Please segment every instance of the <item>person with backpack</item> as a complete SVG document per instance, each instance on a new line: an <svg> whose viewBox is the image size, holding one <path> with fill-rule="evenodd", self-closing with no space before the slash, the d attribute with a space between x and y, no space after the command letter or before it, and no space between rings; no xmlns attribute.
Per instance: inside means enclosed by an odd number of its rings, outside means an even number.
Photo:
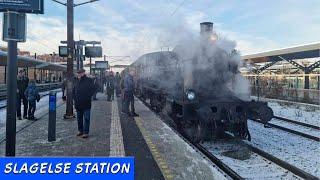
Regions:
<svg viewBox="0 0 320 180"><path fill-rule="evenodd" d="M25 96L28 102L28 120L37 120L34 115L34 114L36 110L36 101L38 101L39 103L40 97L39 92L34 80L31 80L27 88L24 93Z"/></svg>

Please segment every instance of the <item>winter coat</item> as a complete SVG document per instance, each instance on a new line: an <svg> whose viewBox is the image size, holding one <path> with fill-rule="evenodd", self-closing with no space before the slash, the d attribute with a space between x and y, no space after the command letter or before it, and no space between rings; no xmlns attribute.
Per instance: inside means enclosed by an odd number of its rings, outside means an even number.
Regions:
<svg viewBox="0 0 320 180"><path fill-rule="evenodd" d="M24 95L25 90L26 92L27 86L28 88L29 81L28 77L22 76L24 77L17 77L17 88L18 98L22 98Z"/></svg>
<svg viewBox="0 0 320 180"><path fill-rule="evenodd" d="M91 109L91 99L93 95L96 90L96 88L92 79L87 77L88 76L84 76L80 79L75 80L74 89L73 88L73 93L75 108L78 110L84 110Z"/></svg>
<svg viewBox="0 0 320 180"><path fill-rule="evenodd" d="M36 83L30 83L26 89L24 93L24 94L28 101L33 102L37 100L40 100L40 97L38 89L35 84Z"/></svg>
<svg viewBox="0 0 320 180"><path fill-rule="evenodd" d="M121 79L120 75L116 75L115 78L115 85L116 87L120 87L120 83Z"/></svg>
<svg viewBox="0 0 320 180"><path fill-rule="evenodd" d="M114 89L115 85L115 78L116 77L112 76L109 75L106 80L106 85L108 89Z"/></svg>
<svg viewBox="0 0 320 180"><path fill-rule="evenodd" d="M133 76L129 74L127 74L124 79L124 88L125 92L133 92L135 87L134 80L133 81Z"/></svg>

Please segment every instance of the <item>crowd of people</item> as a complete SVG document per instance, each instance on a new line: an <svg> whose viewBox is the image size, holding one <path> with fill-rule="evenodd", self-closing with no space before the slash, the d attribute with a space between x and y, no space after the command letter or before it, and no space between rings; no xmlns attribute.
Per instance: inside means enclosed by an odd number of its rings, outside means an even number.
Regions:
<svg viewBox="0 0 320 180"><path fill-rule="evenodd" d="M77 77L74 79L73 94L74 105L77 113L78 131L77 136L81 136L83 138L88 138L89 134L90 124L91 104L92 100L98 100L97 93L103 93L106 89L107 101L111 101L115 100L115 96L117 97L121 97L122 101L122 108L121 112L130 116L139 116L135 113L134 102L134 89L135 85L133 79L134 71L130 71L130 72L122 75L122 77L118 71L115 75L112 71L107 72L105 76L99 76L98 74L90 75L86 75L85 69L77 70ZM62 84L62 90L66 91L67 84L65 79ZM63 97L65 100L65 92L63 92Z"/></svg>
<svg viewBox="0 0 320 180"><path fill-rule="evenodd" d="M139 116L135 113L134 102L134 90L135 86L133 77L134 75L134 71L130 71L121 75L118 71L115 75L112 71L107 72L105 76L99 76L98 74L92 75L87 75L84 69L77 71L77 75L74 79L73 86L73 100L77 115L78 129L77 136L81 136L83 138L88 138L89 134L90 124L91 104L92 100L97 100L97 93L101 92L102 94L106 89L107 101L111 101L115 100L115 96L122 99L122 108L121 112L130 116ZM29 80L26 74L25 70L19 70L17 78L17 119L20 120L24 119L31 120L38 120L34 115L36 110L36 104L40 99L39 91L34 80ZM63 100L66 100L67 80L63 78L62 83L62 96ZM23 115L22 117L21 110L23 104Z"/></svg>
<svg viewBox="0 0 320 180"><path fill-rule="evenodd" d="M107 101L111 101L115 100L115 96L119 99L121 96L122 104L122 108L121 112L129 116L139 116L135 113L134 102L134 91L135 85L133 77L134 75L134 71L130 71L121 75L118 71L115 75L112 71L107 72L105 76L99 76L98 74L90 75L86 75L85 69L77 70L77 75L74 79L73 86L73 100L77 115L78 129L77 135L86 138L89 136L90 123L91 105L92 100L98 100L97 93L102 93L106 90ZM34 80L29 80L24 70L19 70L17 78L17 116L18 120L26 119L31 120L38 120L34 115L36 110L36 104L40 99L39 91ZM67 83L67 78L62 80L62 96L63 100L66 100ZM21 105L23 105L23 117L21 113Z"/></svg>

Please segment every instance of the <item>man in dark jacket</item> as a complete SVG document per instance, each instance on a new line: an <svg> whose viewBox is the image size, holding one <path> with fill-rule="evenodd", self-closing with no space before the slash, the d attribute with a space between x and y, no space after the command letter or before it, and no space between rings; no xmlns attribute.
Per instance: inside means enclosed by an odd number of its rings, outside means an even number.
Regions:
<svg viewBox="0 0 320 180"><path fill-rule="evenodd" d="M134 72L135 71L130 70L129 73L126 74L124 80L124 91L125 109L126 113L131 116L137 116L139 115L135 113L134 102L134 92L135 86L133 78ZM129 110L129 106L131 106L131 113Z"/></svg>
<svg viewBox="0 0 320 180"><path fill-rule="evenodd" d="M21 115L21 100L22 102L24 107L23 116L24 119L28 119L27 118L28 102L24 94L24 93L28 86L29 82L28 76L27 78L25 75L25 71L24 70L20 70L18 74L17 81L17 114L18 120L22 120Z"/></svg>
<svg viewBox="0 0 320 180"><path fill-rule="evenodd" d="M114 83L115 79L112 71L110 71L108 76L106 80L107 94L107 100L110 101L113 99L114 93Z"/></svg>
<svg viewBox="0 0 320 180"><path fill-rule="evenodd" d="M116 96L119 97L120 97L121 91L120 84L121 80L121 76L120 76L119 72L116 72L115 79L115 84Z"/></svg>
<svg viewBox="0 0 320 180"><path fill-rule="evenodd" d="M75 108L77 112L78 129L78 133L77 136L81 136L84 138L88 138L89 131L90 125L90 121L91 103L91 99L96 89L95 89L94 85L93 80L85 75L85 70L82 69L77 72L78 73L78 77L75 83L73 93L74 91L74 100Z"/></svg>
<svg viewBox="0 0 320 180"><path fill-rule="evenodd" d="M100 86L100 82L98 81L100 81L97 74L94 74L92 78L95 89L94 93L93 94L93 100L97 100L97 96L96 98L98 91L99 93Z"/></svg>

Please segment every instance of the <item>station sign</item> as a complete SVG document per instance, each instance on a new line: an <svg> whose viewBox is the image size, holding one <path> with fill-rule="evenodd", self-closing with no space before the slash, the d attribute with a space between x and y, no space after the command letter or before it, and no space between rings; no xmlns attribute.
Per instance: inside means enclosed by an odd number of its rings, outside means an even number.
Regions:
<svg viewBox="0 0 320 180"><path fill-rule="evenodd" d="M3 29L2 33L3 41L9 42L7 41L12 40L13 40L17 42L26 42L26 14L22 13L12 12L5 12L3 15ZM10 19L9 17L9 13L11 14Z"/></svg>
<svg viewBox="0 0 320 180"><path fill-rule="evenodd" d="M68 50L67 46L59 46L59 56L62 57L68 57Z"/></svg>
<svg viewBox="0 0 320 180"><path fill-rule="evenodd" d="M93 58L98 57L102 57L102 47L100 46L91 46L93 47L89 46L86 46L85 49L85 56L91 58L89 57Z"/></svg>
<svg viewBox="0 0 320 180"><path fill-rule="evenodd" d="M4 12L13 11L21 13L28 13L39 14L43 14L44 12L44 0L0 0L0 12Z"/></svg>
<svg viewBox="0 0 320 180"><path fill-rule="evenodd" d="M95 68L98 69L108 69L108 61L95 61Z"/></svg>

